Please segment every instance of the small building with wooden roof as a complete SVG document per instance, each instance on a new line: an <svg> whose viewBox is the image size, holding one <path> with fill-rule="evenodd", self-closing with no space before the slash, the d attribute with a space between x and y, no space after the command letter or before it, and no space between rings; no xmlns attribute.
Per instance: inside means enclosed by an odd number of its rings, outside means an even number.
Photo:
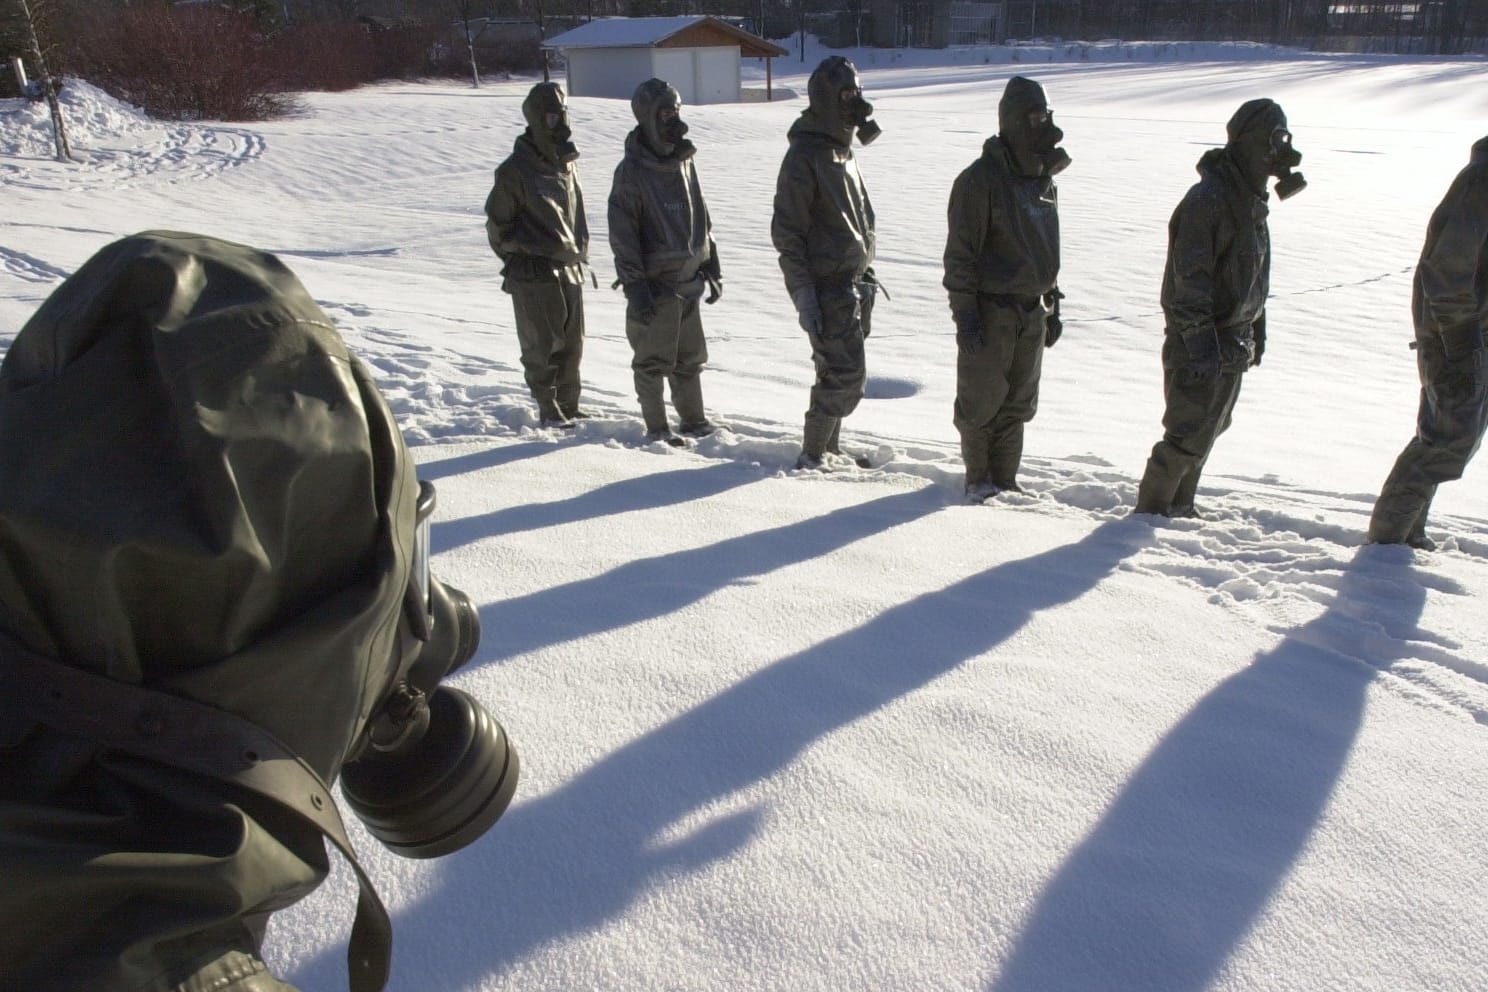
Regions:
<svg viewBox="0 0 1488 992"><path fill-rule="evenodd" d="M742 101L741 59L748 57L766 59L767 98L773 98L773 58L789 54L787 50L714 16L694 16L597 19L547 40L542 47L561 51L567 64L567 88L569 95L629 99L639 84L652 77L664 80L677 88L685 105Z"/></svg>

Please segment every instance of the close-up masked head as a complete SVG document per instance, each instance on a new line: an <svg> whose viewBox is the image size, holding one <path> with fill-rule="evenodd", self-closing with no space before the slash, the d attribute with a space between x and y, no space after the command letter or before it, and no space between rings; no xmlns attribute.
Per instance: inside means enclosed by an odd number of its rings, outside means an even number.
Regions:
<svg viewBox="0 0 1488 992"><path fill-rule="evenodd" d="M513 795L519 767L501 729L475 699L439 682L473 656L481 633L470 598L429 574L433 487L416 479L414 460L375 381L295 275L274 255L202 235L151 231L108 244L58 287L19 332L0 363L0 636L0 661L8 670L55 672L78 690L35 697L8 682L3 772L4 838L44 838L23 864L6 863L0 922L14 930L16 908L33 891L53 894L60 917L35 944L38 970L55 969L46 941L79 977L70 987L150 987L151 969L174 969L171 940L202 941L192 955L214 953L247 913L285 907L317 884L325 871L319 843L324 786L341 777L347 801L377 838L401 855L432 857L471 843L502 814ZM283 777L253 776L254 762L279 752L290 768L303 764L310 788L282 789ZM65 921L68 898L89 904L73 931ZM159 743L188 725L191 744L171 749ZM99 853L117 856L114 872L94 867ZM123 752L124 764L77 756Z"/></svg>
<svg viewBox="0 0 1488 992"><path fill-rule="evenodd" d="M564 90L559 83L543 82L532 87L522 105L523 115L533 141L544 156L555 163L564 164L574 161L580 156L573 142Z"/></svg>
<svg viewBox="0 0 1488 992"><path fill-rule="evenodd" d="M879 125L871 119L874 112L874 106L865 99L859 74L854 64L844 56L831 56L821 62L808 79L809 108L828 132L836 136L844 144L849 144L854 133L862 145L870 144L881 132Z"/></svg>
<svg viewBox="0 0 1488 992"><path fill-rule="evenodd" d="M1020 173L1026 176L1052 176L1064 170L1070 163L1070 155L1059 146L1065 134L1055 125L1042 85L1023 76L1013 76L1007 83L999 103L999 135L1011 153Z"/></svg>
<svg viewBox="0 0 1488 992"><path fill-rule="evenodd" d="M663 80L652 78L640 84L632 95L631 106L644 142L658 157L686 157L696 149L686 138L689 128L681 116L681 98L678 89Z"/></svg>
<svg viewBox="0 0 1488 992"><path fill-rule="evenodd" d="M1258 98L1242 104L1227 123L1228 148L1258 193L1263 190L1265 177L1275 177L1278 181L1273 189L1283 201L1308 185L1302 174L1292 171L1302 162L1302 155L1294 146L1286 115L1280 105L1268 98Z"/></svg>

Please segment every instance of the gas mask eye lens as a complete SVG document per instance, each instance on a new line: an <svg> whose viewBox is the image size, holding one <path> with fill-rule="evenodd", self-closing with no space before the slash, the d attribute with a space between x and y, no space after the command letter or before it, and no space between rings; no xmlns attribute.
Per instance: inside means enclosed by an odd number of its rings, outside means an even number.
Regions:
<svg viewBox="0 0 1488 992"><path fill-rule="evenodd" d="M1028 118L1029 124L1034 127L1041 127L1048 124L1052 121L1052 111L1048 109L1029 111Z"/></svg>
<svg viewBox="0 0 1488 992"><path fill-rule="evenodd" d="M430 556L431 519L436 505L436 496L434 484L420 479L417 500L415 542L412 565L412 580L417 594L417 601L427 613L430 607L430 585L431 581Z"/></svg>

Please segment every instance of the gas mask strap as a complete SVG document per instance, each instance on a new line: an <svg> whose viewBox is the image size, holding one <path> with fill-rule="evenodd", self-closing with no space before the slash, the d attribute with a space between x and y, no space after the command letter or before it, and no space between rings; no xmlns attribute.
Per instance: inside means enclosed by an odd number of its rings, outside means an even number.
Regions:
<svg viewBox="0 0 1488 992"><path fill-rule="evenodd" d="M39 724L111 749L245 789L293 813L328 838L355 871L360 891L347 954L350 992L379 992L386 983L390 968L392 929L388 914L356 856L328 786L314 770L263 728L231 713L172 694L125 683L76 669L30 651L8 637L0 634L0 711L11 728ZM7 733L5 744L18 741Z"/></svg>

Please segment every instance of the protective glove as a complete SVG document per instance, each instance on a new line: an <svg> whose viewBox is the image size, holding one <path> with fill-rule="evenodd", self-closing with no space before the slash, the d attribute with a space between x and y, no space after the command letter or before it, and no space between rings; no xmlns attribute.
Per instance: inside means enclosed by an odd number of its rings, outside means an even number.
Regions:
<svg viewBox="0 0 1488 992"><path fill-rule="evenodd" d="M655 318L657 312L654 297L650 283L646 279L624 284L623 290L627 300L627 317L642 322L648 322Z"/></svg>
<svg viewBox="0 0 1488 992"><path fill-rule="evenodd" d="M1046 316L1045 343L1045 348L1052 348L1062 334L1062 321L1057 311Z"/></svg>
<svg viewBox="0 0 1488 992"><path fill-rule="evenodd" d="M1266 321L1264 312L1252 323L1252 348L1251 367L1260 366L1266 345Z"/></svg>
<svg viewBox="0 0 1488 992"><path fill-rule="evenodd" d="M979 312L975 310L964 310L962 311L953 311L953 320L957 328L956 335L958 348L961 354L969 356L980 350L986 344Z"/></svg>
<svg viewBox="0 0 1488 992"><path fill-rule="evenodd" d="M704 301L708 305L715 304L721 297L723 291L721 271L717 255L715 250L706 263L699 269L708 287L708 293Z"/></svg>
<svg viewBox="0 0 1488 992"><path fill-rule="evenodd" d="M1052 348L1062 334L1062 320L1060 314L1060 302L1065 295L1056 288L1051 291L1052 301L1052 310L1046 317L1045 348Z"/></svg>
<svg viewBox="0 0 1488 992"><path fill-rule="evenodd" d="M824 319L815 287L808 284L797 288L792 294L792 301L797 311L799 325L813 339L819 338L824 328Z"/></svg>

